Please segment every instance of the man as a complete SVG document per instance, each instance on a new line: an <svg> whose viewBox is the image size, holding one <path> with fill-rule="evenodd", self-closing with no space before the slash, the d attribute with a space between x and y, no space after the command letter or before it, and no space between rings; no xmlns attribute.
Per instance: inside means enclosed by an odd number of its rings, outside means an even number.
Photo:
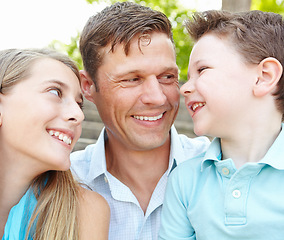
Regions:
<svg viewBox="0 0 284 240"><path fill-rule="evenodd" d="M179 163L204 151L207 147L209 142L206 138L190 139L183 135L178 135L173 125L178 111L179 103L178 71L170 23L167 17L162 13L134 3L125 2L112 5L89 19L82 33L80 41L80 48L85 70L81 72L81 86L85 97L96 105L105 127L102 131L96 144L90 145L84 150L73 153L71 157L73 173L92 189L105 197L111 207L111 217L109 239L143 239L147 240L157 239L160 223L160 216L168 174Z"/></svg>

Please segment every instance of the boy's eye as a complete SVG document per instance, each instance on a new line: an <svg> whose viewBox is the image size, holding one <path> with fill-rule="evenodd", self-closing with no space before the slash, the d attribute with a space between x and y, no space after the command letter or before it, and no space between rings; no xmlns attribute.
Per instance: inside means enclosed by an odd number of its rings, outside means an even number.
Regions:
<svg viewBox="0 0 284 240"><path fill-rule="evenodd" d="M199 74L200 73L208 68L206 67L202 67L198 69Z"/></svg>

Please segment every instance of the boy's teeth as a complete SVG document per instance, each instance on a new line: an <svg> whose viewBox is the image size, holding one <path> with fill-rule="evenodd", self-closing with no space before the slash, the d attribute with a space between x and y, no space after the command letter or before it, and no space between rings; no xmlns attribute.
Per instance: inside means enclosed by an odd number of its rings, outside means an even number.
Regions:
<svg viewBox="0 0 284 240"><path fill-rule="evenodd" d="M195 103L194 105L193 103L192 110L194 111L197 109L195 108L201 107L205 105L205 103Z"/></svg>
<svg viewBox="0 0 284 240"><path fill-rule="evenodd" d="M50 130L49 133L51 136L55 136L59 138L58 139L64 142L69 145L71 145L72 141L71 138L65 135L64 134L57 131Z"/></svg>
<svg viewBox="0 0 284 240"><path fill-rule="evenodd" d="M135 119L149 121L155 121L162 118L163 114L159 114L161 115L151 117L143 116L133 116Z"/></svg>

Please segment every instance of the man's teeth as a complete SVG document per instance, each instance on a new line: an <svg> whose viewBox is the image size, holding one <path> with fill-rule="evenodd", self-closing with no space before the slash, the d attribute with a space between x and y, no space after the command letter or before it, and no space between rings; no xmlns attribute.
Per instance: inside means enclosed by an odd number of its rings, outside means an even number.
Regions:
<svg viewBox="0 0 284 240"><path fill-rule="evenodd" d="M159 114L161 115L149 117L145 116L133 116L135 119L147 121L155 121L162 118L163 114Z"/></svg>
<svg viewBox="0 0 284 240"><path fill-rule="evenodd" d="M192 110L194 111L199 107L201 107L205 105L205 103L196 103L192 105Z"/></svg>
<svg viewBox="0 0 284 240"><path fill-rule="evenodd" d="M65 135L64 134L57 131L56 131L51 130L47 132L52 136L54 136L58 137L58 139L66 143L66 144L71 145L72 141L73 140L69 137Z"/></svg>

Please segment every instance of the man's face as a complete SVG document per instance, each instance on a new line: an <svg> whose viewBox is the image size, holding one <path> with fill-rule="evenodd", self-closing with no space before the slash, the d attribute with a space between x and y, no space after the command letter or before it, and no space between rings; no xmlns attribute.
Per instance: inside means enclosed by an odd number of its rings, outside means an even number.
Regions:
<svg viewBox="0 0 284 240"><path fill-rule="evenodd" d="M114 143L122 145L128 149L141 151L154 149L163 145L169 137L169 132L178 112L179 102L178 71L173 44L166 34L160 33L153 33L147 37L133 39L127 57L125 54L123 45L118 44L115 48L113 53L108 45L104 50L104 57L102 65L98 68L97 83L99 88L99 92L92 91L92 97L95 104L105 125L109 140Z"/></svg>

